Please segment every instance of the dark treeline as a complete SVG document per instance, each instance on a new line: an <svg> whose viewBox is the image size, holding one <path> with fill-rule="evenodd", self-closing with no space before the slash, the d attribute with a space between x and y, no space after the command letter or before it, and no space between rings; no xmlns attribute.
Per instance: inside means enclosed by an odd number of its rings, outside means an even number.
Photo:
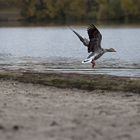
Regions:
<svg viewBox="0 0 140 140"><path fill-rule="evenodd" d="M26 20L32 21L37 20L35 21L52 20L61 20L65 21L70 20L87 20L91 19L98 20L109 20L118 19L123 20L140 19L140 0L0 0L0 9L16 8L20 9L21 16Z"/></svg>

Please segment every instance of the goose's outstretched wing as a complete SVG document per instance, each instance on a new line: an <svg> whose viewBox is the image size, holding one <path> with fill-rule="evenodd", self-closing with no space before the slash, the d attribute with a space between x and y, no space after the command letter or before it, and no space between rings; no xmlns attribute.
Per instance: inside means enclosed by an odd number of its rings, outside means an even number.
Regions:
<svg viewBox="0 0 140 140"><path fill-rule="evenodd" d="M90 41L88 47L88 52L97 52L100 48L101 50L101 44L102 36L98 29L92 24L91 24L87 30L89 37Z"/></svg>
<svg viewBox="0 0 140 140"><path fill-rule="evenodd" d="M71 29L78 37L82 43L86 46L90 45L89 44L89 43L88 39L84 38L75 31L72 29Z"/></svg>

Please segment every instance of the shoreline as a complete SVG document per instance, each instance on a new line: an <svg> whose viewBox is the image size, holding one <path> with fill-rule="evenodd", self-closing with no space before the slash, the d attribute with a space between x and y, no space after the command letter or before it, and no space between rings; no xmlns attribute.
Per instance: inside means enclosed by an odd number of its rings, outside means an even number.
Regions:
<svg viewBox="0 0 140 140"><path fill-rule="evenodd" d="M39 72L27 71L23 72L18 70L19 71L0 71L0 79L5 80L12 80L24 83L41 84L39 85L51 86L59 88L67 88L72 89L74 88L82 90L92 91L96 90L115 91L120 91L127 92L140 93L140 78L130 77L124 77L105 75L94 75L86 74L66 73L54 73L50 72L44 73Z"/></svg>

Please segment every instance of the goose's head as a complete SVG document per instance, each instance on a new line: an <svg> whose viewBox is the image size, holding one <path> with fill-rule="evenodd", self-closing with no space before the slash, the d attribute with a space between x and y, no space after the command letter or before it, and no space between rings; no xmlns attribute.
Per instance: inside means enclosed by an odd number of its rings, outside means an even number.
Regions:
<svg viewBox="0 0 140 140"><path fill-rule="evenodd" d="M111 49L106 49L107 52L115 52L117 51L113 48L109 48Z"/></svg>

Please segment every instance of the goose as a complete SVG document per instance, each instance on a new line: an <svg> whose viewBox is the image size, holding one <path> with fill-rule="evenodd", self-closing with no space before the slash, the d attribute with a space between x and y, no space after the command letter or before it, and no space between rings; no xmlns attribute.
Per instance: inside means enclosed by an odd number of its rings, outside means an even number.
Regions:
<svg viewBox="0 0 140 140"><path fill-rule="evenodd" d="M74 30L71 27L71 29L76 35L84 45L85 46L87 47L89 55L84 61L81 62L84 63L92 63L92 68L96 67L95 66L95 61L101 57L101 56L107 52L116 52L116 50L112 48L106 49L101 47L101 44L102 36L98 29L94 26L96 25L91 24L87 29L88 37L89 35L89 40L85 38L84 38Z"/></svg>

